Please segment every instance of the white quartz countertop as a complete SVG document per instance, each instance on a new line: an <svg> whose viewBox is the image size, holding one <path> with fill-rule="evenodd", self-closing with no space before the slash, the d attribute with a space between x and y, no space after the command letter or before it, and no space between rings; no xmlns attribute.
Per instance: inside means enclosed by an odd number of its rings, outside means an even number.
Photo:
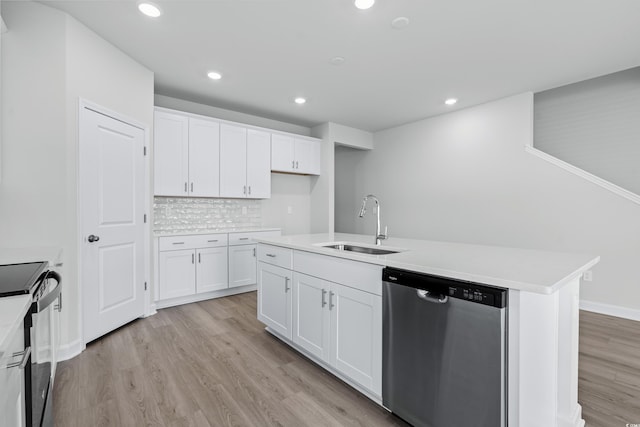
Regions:
<svg viewBox="0 0 640 427"><path fill-rule="evenodd" d="M195 231L186 231L182 230L178 231L160 231L154 232L154 236L158 237L167 236L194 235L214 234L227 233L240 233L255 232L276 231L280 231L280 228L239 228L235 229L222 229L218 230L212 229L213 230Z"/></svg>
<svg viewBox="0 0 640 427"><path fill-rule="evenodd" d="M551 294L595 265L600 260L599 256L523 249L447 242L392 238L383 241L381 248L396 249L402 252L385 255L372 255L348 252L322 247L322 244L334 242L350 242L374 247L374 236L337 233L328 233L258 238L258 242L380 265L491 285L506 288L544 294Z"/></svg>
<svg viewBox="0 0 640 427"><path fill-rule="evenodd" d="M2 356L6 348L10 343L8 342L22 323L25 315L31 304L31 295L18 295L20 296L15 296L0 298L0 359Z"/></svg>
<svg viewBox="0 0 640 427"><path fill-rule="evenodd" d="M9 264L26 263L30 262L47 261L53 266L62 262L62 248L56 247L25 247L23 248L0 248L0 265Z"/></svg>

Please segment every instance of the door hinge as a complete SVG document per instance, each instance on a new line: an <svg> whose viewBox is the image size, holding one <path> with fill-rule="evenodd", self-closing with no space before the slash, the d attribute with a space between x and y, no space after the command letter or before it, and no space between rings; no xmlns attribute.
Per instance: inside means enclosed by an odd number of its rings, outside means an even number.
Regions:
<svg viewBox="0 0 640 427"><path fill-rule="evenodd" d="M145 145L143 148L143 155L146 156L147 154L147 148Z"/></svg>
<svg viewBox="0 0 640 427"><path fill-rule="evenodd" d="M147 221L147 214L144 214L144 223L148 222Z"/></svg>
<svg viewBox="0 0 640 427"><path fill-rule="evenodd" d="M147 282L144 282L144 288L146 292L147 289Z"/></svg>

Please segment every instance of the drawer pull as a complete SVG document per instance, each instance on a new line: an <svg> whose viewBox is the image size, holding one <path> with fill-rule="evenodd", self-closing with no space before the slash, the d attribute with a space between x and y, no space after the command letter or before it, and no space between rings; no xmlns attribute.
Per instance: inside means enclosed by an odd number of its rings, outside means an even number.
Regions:
<svg viewBox="0 0 640 427"><path fill-rule="evenodd" d="M254 246L253 251L253 256L255 259L256 255L256 249Z"/></svg>
<svg viewBox="0 0 640 427"><path fill-rule="evenodd" d="M331 310L335 305L333 303L333 298L334 292L330 291L329 294L329 310Z"/></svg>
<svg viewBox="0 0 640 427"><path fill-rule="evenodd" d="M243 237L245 238L239 238L239 240L249 240L249 238L247 237Z"/></svg>
<svg viewBox="0 0 640 427"><path fill-rule="evenodd" d="M211 243L217 242L220 240L215 239L217 240L209 240L206 242Z"/></svg>
<svg viewBox="0 0 640 427"><path fill-rule="evenodd" d="M186 242L174 242L171 244L176 245L181 245L185 243Z"/></svg>
<svg viewBox="0 0 640 427"><path fill-rule="evenodd" d="M267 253L266 256L268 257L275 258L276 256L276 254Z"/></svg>
<svg viewBox="0 0 640 427"><path fill-rule="evenodd" d="M285 293L289 291L290 290L289 283L290 280L289 277L285 277Z"/></svg>
<svg viewBox="0 0 640 427"><path fill-rule="evenodd" d="M24 351L15 353L14 352L13 357L15 357L22 356L21 360L18 362L11 363L6 365L7 368L19 367L20 370L26 369L25 368L29 360L29 357L31 353L31 347L27 347Z"/></svg>
<svg viewBox="0 0 640 427"><path fill-rule="evenodd" d="M325 297L325 296L327 292L325 289L322 289L322 302L321 307L325 307L327 303L326 304Z"/></svg>

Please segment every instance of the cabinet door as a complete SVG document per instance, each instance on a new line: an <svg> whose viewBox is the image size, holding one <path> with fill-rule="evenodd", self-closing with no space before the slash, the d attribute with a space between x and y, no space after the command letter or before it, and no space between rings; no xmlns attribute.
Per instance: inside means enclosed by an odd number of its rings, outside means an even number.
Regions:
<svg viewBox="0 0 640 427"><path fill-rule="evenodd" d="M243 286L252 285L257 283L257 268L256 245L242 245L238 246L229 246L229 288Z"/></svg>
<svg viewBox="0 0 640 427"><path fill-rule="evenodd" d="M196 290L195 283L195 250L180 250L178 251L164 251L159 253L159 299L166 299L195 294Z"/></svg>
<svg viewBox="0 0 640 427"><path fill-rule="evenodd" d="M155 110L154 117L154 194L166 196L188 196L188 173L189 161L188 144L189 130L187 117Z"/></svg>
<svg viewBox="0 0 640 427"><path fill-rule="evenodd" d="M329 361L330 333L330 313L328 305L328 299L331 283L321 279L299 273L294 273L293 280L293 341L301 347L322 360Z"/></svg>
<svg viewBox="0 0 640 427"><path fill-rule="evenodd" d="M295 138L295 172L300 173L316 175L320 175L320 164L321 146L319 141Z"/></svg>
<svg viewBox="0 0 640 427"><path fill-rule="evenodd" d="M291 290L292 272L286 269L272 265L258 262L258 319L269 327L275 332L290 340L292 336L291 324L292 320L292 294Z"/></svg>
<svg viewBox="0 0 640 427"><path fill-rule="evenodd" d="M294 139L292 136L277 134L272 134L271 139L271 170L275 171L294 172Z"/></svg>
<svg viewBox="0 0 640 427"><path fill-rule="evenodd" d="M242 198L246 197L246 177L247 149L246 145L247 129L243 127L222 124L220 128L220 196L225 197Z"/></svg>
<svg viewBox="0 0 640 427"><path fill-rule="evenodd" d="M189 118L189 193L191 196L204 197L218 197L220 184L219 180L220 152L220 127L219 123L212 121Z"/></svg>
<svg viewBox="0 0 640 427"><path fill-rule="evenodd" d="M228 288L227 261L227 246L201 249L196 250L196 292L199 293L214 291Z"/></svg>
<svg viewBox="0 0 640 427"><path fill-rule="evenodd" d="M10 367L6 365L20 363L22 358L22 353L25 349L24 342L24 327L19 327L12 335L8 336L0 353L0 415L2 418L0 425L5 426L25 426L25 403L24 395L25 389L24 385L25 371L18 366Z"/></svg>
<svg viewBox="0 0 640 427"><path fill-rule="evenodd" d="M271 145L270 143L271 133L249 129L247 135L247 197L254 198L270 198L271 194L271 159L270 161Z"/></svg>
<svg viewBox="0 0 640 427"><path fill-rule="evenodd" d="M382 302L380 296L372 294L337 284L332 284L329 303L331 312L331 346L330 363L336 369L372 392L377 396L381 396L382 354Z"/></svg>

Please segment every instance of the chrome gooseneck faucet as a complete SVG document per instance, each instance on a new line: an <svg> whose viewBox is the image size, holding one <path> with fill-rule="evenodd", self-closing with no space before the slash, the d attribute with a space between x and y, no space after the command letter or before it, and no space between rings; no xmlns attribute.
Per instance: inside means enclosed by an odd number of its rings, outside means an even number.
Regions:
<svg viewBox="0 0 640 427"><path fill-rule="evenodd" d="M375 195L370 194L364 197L362 205L359 213L359 217L363 218L366 212L366 205L368 200L371 199L375 202L376 208L377 222L375 238L376 245L380 245L382 240L387 239L388 235L387 234L387 229L386 225L384 234L381 233L380 218L380 205L378 200Z"/></svg>

